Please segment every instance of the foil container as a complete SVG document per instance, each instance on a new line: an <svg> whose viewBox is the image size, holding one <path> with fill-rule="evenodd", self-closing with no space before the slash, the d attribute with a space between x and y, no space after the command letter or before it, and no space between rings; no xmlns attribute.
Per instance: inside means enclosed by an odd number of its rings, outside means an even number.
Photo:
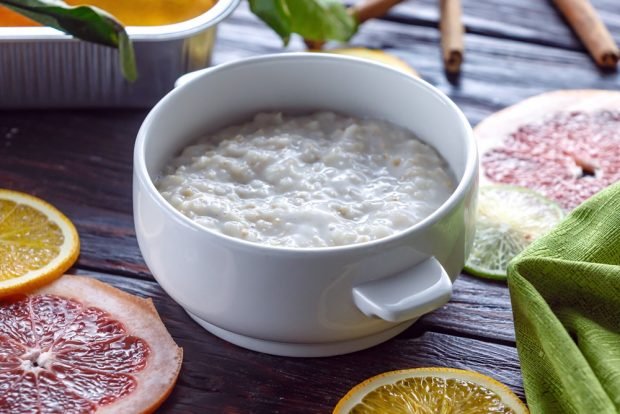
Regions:
<svg viewBox="0 0 620 414"><path fill-rule="evenodd" d="M149 107L153 105L174 86L175 80L185 73L207 67L210 62L216 35L216 24L230 14L241 0L219 0L213 7L201 15L184 22L160 26L128 26L126 30L134 45L139 76L137 81L132 83L125 80L120 72L118 52L114 49L77 40L63 33L49 27L0 27L0 109L26 108Z"/></svg>

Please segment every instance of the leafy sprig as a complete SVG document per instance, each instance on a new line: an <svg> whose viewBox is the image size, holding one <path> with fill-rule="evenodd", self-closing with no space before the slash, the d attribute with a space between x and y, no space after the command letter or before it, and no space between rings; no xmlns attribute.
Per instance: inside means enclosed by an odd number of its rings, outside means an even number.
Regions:
<svg viewBox="0 0 620 414"><path fill-rule="evenodd" d="M137 77L137 71L133 47L131 42L122 24L110 14L100 9L90 6L70 6L61 1L53 0L0 0L0 4L39 23L59 30L83 40L119 49L121 71L127 80L134 81Z"/></svg>
<svg viewBox="0 0 620 414"><path fill-rule="evenodd" d="M292 33L297 33L305 39L313 41L325 41L329 40L348 41L357 30L357 20L350 14L339 0L249 0L251 11L261 19L281 37L286 46Z"/></svg>

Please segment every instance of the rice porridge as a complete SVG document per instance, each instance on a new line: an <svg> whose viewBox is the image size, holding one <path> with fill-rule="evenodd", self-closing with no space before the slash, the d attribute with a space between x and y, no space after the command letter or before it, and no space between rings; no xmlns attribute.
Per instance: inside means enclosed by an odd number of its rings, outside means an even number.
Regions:
<svg viewBox="0 0 620 414"><path fill-rule="evenodd" d="M156 182L159 192L179 211L204 227L238 238L267 245L308 248L354 244L381 238L400 232L420 221L437 209L454 191L455 183L447 164L433 148L416 139L412 133L387 122L353 118L329 112L321 112L303 116L289 116L278 113L257 114L251 122L226 128L189 146L167 166Z"/></svg>

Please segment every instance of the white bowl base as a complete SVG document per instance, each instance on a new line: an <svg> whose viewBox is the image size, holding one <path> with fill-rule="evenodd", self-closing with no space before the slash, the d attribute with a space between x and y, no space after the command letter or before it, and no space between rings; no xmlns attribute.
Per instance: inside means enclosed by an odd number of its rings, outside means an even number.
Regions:
<svg viewBox="0 0 620 414"><path fill-rule="evenodd" d="M418 318L404 322L386 330L369 336L346 341L319 343L292 343L272 341L255 338L242 335L223 329L207 322L186 310L190 317L205 329L216 336L238 346L255 351L279 356L298 357L321 357L332 356L350 353L372 347L388 340L402 332L413 324Z"/></svg>

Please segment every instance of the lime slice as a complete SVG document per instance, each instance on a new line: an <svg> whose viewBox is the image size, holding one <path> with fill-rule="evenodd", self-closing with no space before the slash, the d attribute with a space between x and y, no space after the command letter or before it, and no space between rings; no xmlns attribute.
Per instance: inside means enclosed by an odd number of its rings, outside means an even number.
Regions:
<svg viewBox="0 0 620 414"><path fill-rule="evenodd" d="M536 192L525 188L507 185L490 185L481 187L479 192L478 211L474 241L472 250L464 268L467 273L481 277L505 281L508 262L521 252L533 241L552 229L564 216L563 210L555 203Z"/></svg>

